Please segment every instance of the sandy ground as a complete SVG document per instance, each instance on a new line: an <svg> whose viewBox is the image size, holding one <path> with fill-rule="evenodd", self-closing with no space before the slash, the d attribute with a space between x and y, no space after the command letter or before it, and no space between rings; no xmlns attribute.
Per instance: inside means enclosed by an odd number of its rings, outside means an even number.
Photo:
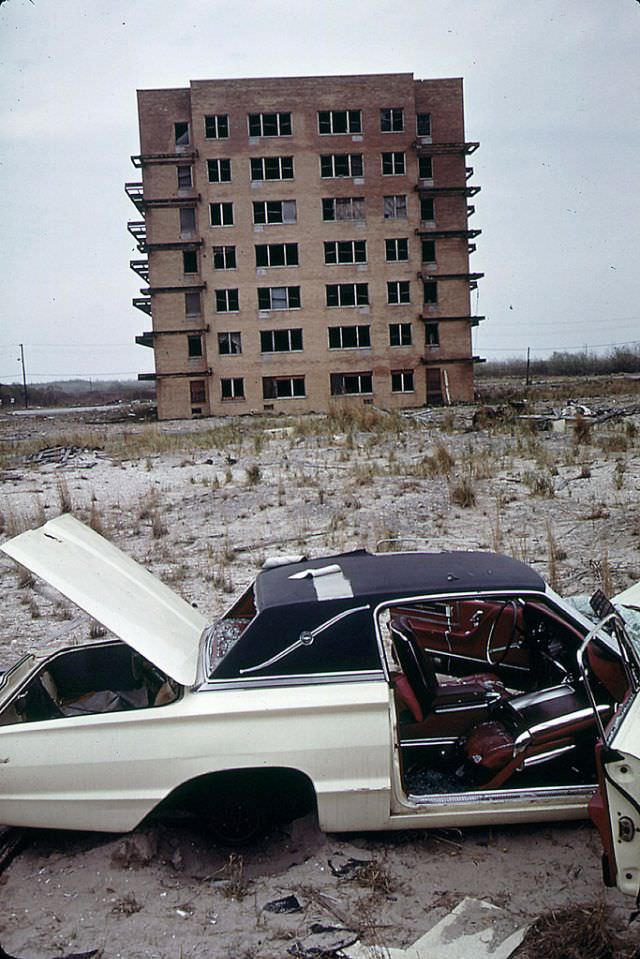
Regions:
<svg viewBox="0 0 640 959"><path fill-rule="evenodd" d="M372 415L369 423L310 417L154 424L106 422L88 412L65 417L0 418L0 524L2 539L71 507L213 619L250 580L268 554L305 552L311 555L400 539L404 548L490 548L529 561L565 595L590 592L599 584L614 592L640 579L640 415L610 419L577 438L572 426L565 432L533 432L521 421L494 424L481 431L470 431L472 409L458 409L415 420ZM447 832L337 837L320 834L310 816L231 857L185 821L160 822L139 830L133 840L96 835L36 833L0 879L0 944L16 956L36 959L100 947L106 957L284 957L294 941L308 936L313 923L346 925L391 947L413 942L465 896L482 896L526 922L548 910L605 899L617 929L633 942L638 924L626 925L633 904L601 885L598 837L587 822ZM89 637L88 621L46 587L22 580L10 560L1 559L0 664L7 666L24 651ZM59 444L94 447L61 463L38 463L26 457L41 448ZM339 878L331 870L351 858L373 861L367 888L352 874ZM263 909L267 902L294 894L302 911L283 915ZM581 398L593 407L629 407L640 399L631 393L601 400Z"/></svg>

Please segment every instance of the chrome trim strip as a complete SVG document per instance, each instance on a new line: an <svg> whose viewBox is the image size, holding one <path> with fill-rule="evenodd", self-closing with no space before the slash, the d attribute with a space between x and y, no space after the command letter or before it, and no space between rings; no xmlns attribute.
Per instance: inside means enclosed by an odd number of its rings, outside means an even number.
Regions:
<svg viewBox="0 0 640 959"><path fill-rule="evenodd" d="M524 760L523 765L526 768L537 765L555 757L559 756L576 748L576 744L572 744L563 747L559 747L555 749L529 758Z"/></svg>
<svg viewBox="0 0 640 959"><path fill-rule="evenodd" d="M451 745L457 742L458 737L453 737L449 738L444 737L436 739L431 739L427 738L423 739L414 739L406 740L400 739L400 747L405 748L417 746L432 746Z"/></svg>
<svg viewBox="0 0 640 959"><path fill-rule="evenodd" d="M495 696L480 703L475 704L463 703L452 705L446 705L437 707L432 711L436 714L463 711L468 711L482 709L487 709L489 705L496 703L500 698L499 696Z"/></svg>
<svg viewBox="0 0 640 959"><path fill-rule="evenodd" d="M493 804L504 804L518 799L531 802L546 798L553 799L559 797L583 799L585 803L591 798L597 789L597 783L578 786L532 787L524 789L481 791L466 793L445 793L421 796L408 795L407 799L416 806L429 806L458 805L484 803L488 805Z"/></svg>
<svg viewBox="0 0 640 959"><path fill-rule="evenodd" d="M386 680L382 669L365 671L334 673L320 673L255 677L230 678L217 680L209 679L200 686L196 688L194 692L206 692L223 689L230 690L280 687L372 682Z"/></svg>

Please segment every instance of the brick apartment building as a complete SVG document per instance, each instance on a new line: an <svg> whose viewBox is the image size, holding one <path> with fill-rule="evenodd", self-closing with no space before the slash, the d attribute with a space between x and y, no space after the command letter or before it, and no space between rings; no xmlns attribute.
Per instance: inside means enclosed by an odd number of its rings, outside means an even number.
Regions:
<svg viewBox="0 0 640 959"><path fill-rule="evenodd" d="M138 91L140 154L131 158L143 181L126 184L126 191L143 218L127 224L145 258L131 260L131 267L148 285L132 303L151 317L151 329L135 339L154 350L155 373L140 376L157 380L158 415L162 419L254 411L326 411L332 403L359 402L394 409L473 399L472 327L483 317L471 316L470 295L482 274L470 272L469 257L479 230L469 229L470 199L480 188L468 184L473 171L465 159L479 144L465 141L461 79L414 80L412 73L351 76L192 81L189 88Z"/></svg>

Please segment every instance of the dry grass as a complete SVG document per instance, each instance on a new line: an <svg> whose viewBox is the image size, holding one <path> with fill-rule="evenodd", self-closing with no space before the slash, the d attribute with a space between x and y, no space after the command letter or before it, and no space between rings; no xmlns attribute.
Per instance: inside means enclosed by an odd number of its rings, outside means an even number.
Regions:
<svg viewBox="0 0 640 959"><path fill-rule="evenodd" d="M621 951L619 942L609 927L605 906L602 902L595 905L583 905L550 912L538 918L527 933L518 953L519 959L622 959L627 956L631 959L632 951Z"/></svg>
<svg viewBox="0 0 640 959"><path fill-rule="evenodd" d="M464 476L451 484L449 490L449 494L451 502L463 508L473 508L476 504L476 494L473 482L470 476Z"/></svg>

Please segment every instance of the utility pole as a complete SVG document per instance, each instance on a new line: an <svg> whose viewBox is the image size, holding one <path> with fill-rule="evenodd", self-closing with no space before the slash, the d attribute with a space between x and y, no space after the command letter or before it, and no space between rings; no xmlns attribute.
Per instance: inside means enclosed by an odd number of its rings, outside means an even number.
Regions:
<svg viewBox="0 0 640 959"><path fill-rule="evenodd" d="M24 348L23 343L19 344L20 348L20 360L22 368L23 388L24 401L24 405L25 409L28 408L28 395L26 377L25 367L24 352Z"/></svg>
<svg viewBox="0 0 640 959"><path fill-rule="evenodd" d="M527 348L526 372L525 385L530 385L530 347Z"/></svg>

